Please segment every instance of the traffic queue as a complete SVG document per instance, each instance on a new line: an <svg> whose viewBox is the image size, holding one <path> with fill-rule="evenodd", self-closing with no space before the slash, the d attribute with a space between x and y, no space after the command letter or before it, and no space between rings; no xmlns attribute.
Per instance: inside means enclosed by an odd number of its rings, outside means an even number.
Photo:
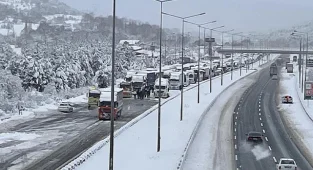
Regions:
<svg viewBox="0 0 313 170"><path fill-rule="evenodd" d="M156 68L148 68L141 70L129 70L121 81L116 80L116 84L114 88L114 109L113 107L114 115L114 119L117 119L121 116L123 108L123 98L143 99L146 98L166 98L170 97L170 90L181 90L186 87L199 81L200 82L227 72L240 67L244 67L247 61L241 64L236 60L231 61L230 59L224 61L223 66L220 60L212 60L212 66L210 66L210 61L201 61L198 69L198 63L192 63L168 65L162 66L161 72ZM91 87L87 93L88 101L88 110L97 107L98 109L98 116L99 120L103 120L110 119L111 107L111 87L101 88Z"/></svg>

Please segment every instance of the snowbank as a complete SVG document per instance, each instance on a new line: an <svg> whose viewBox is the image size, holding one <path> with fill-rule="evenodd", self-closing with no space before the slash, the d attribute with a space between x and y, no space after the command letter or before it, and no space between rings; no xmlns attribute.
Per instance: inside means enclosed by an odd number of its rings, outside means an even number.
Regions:
<svg viewBox="0 0 313 170"><path fill-rule="evenodd" d="M140 117L133 120L120 129L115 132L115 158L116 162L124 162L121 164L114 164L115 169L176 169L181 165L177 165L177 163L181 164L184 159L184 154L187 150L189 142L192 140L196 127L201 116L207 110L209 106L219 94L235 81L240 79L239 70L234 72L233 81L230 81L230 74L224 74L224 85L220 87L220 78L217 78L212 81L212 93L209 92L209 82L202 83L200 87L200 104L197 104L197 88L190 89L184 93L184 115L183 122L179 122L180 106L180 98L174 97L165 102L168 102L162 106L161 131L161 152L157 153L156 150L156 130L157 112L156 107L149 110ZM78 165L83 164L77 169L100 169L97 167L106 168L108 167L103 165L103 160L108 160L109 140L109 136L104 140L99 142L84 153L78 158L67 165L62 169L75 169ZM243 76L248 75L256 70L249 70L247 74L246 71L242 71ZM81 164L89 159L88 163ZM97 152L96 156L91 157L91 156ZM145 163L141 164L138 164L139 161ZM141 118L141 122L137 120Z"/></svg>
<svg viewBox="0 0 313 170"><path fill-rule="evenodd" d="M287 125L290 129L292 133L294 140L297 140L297 144L300 149L305 155L305 156L309 158L312 164L313 158L313 145L312 147L313 139L313 107L312 105L313 101L305 101L303 93L301 92L301 88L299 88L299 84L298 67L294 67L294 73L286 73L286 71L283 67L280 80L280 92L278 98L279 101L280 97L288 94L293 97L293 104L279 104L278 108L281 112L282 116L285 118Z"/></svg>

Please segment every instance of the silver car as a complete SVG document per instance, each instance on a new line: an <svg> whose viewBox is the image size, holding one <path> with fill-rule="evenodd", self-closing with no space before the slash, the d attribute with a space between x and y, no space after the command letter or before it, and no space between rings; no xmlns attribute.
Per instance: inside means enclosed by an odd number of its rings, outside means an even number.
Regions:
<svg viewBox="0 0 313 170"><path fill-rule="evenodd" d="M67 102L63 102L61 103L60 103L58 107L58 111L63 112L73 112L74 109L72 104Z"/></svg>

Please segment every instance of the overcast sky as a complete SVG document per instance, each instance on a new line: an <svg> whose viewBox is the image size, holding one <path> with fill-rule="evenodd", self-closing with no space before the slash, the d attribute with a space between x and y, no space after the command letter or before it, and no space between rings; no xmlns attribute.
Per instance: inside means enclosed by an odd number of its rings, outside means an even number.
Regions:
<svg viewBox="0 0 313 170"><path fill-rule="evenodd" d="M313 20L313 0L175 0L171 2L164 3L163 11L169 13L181 16L187 16L199 13L205 12L206 15L190 19L193 22L202 23L214 20L217 20L217 23L210 25L213 27L225 25L225 30L234 29L239 32L266 32L270 30L282 29L305 23L309 21ZM125 17L155 24L159 24L160 16L160 3L154 0L117 0L117 16L121 17ZM112 15L112 0L60 0L75 8L87 12L92 12L103 15ZM164 27L175 28L181 28L181 20L180 20L166 16L164 16ZM188 25L186 29L197 29L196 27Z"/></svg>

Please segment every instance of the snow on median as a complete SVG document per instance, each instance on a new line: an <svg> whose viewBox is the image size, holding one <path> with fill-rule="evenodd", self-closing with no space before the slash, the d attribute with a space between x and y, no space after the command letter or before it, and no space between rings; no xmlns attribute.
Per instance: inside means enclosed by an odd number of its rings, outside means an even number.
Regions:
<svg viewBox="0 0 313 170"><path fill-rule="evenodd" d="M301 145L301 150L310 160L312 164L313 160L313 145L312 147L313 139L313 108L312 103L313 101L309 101L309 106L307 101L305 101L304 98L302 91L301 93L301 88L299 88L298 67L294 67L294 73L286 73L286 71L283 67L280 80L280 92L278 97L278 101L283 96L288 94L293 97L293 104L279 104L278 107L281 112L282 116L286 119L287 125L296 137L293 138L299 142L298 145Z"/></svg>
<svg viewBox="0 0 313 170"><path fill-rule="evenodd" d="M234 72L233 81L230 81L230 74L224 75L224 85L220 87L220 78L217 78L212 81L212 93L210 94L209 82L203 83L200 87L200 104L197 104L197 87L185 92L184 93L184 117L182 122L179 121L180 117L180 97L174 98L161 107L161 152L157 153L156 151L157 123L157 110L155 110L141 120L134 124L122 133L116 132L115 141L115 161L119 162L114 165L115 169L119 170L130 169L176 169L192 133L200 117L214 99L228 86L240 78L239 70ZM67 165L62 169L75 169L78 165L78 169L82 170L86 169L106 169L109 167L102 162L108 160L109 152L108 137L103 141L101 141L88 150L78 158ZM242 72L242 77L255 71L256 70L249 70L247 74L244 69ZM88 159L88 162L81 164ZM95 156L90 155L95 154Z"/></svg>

